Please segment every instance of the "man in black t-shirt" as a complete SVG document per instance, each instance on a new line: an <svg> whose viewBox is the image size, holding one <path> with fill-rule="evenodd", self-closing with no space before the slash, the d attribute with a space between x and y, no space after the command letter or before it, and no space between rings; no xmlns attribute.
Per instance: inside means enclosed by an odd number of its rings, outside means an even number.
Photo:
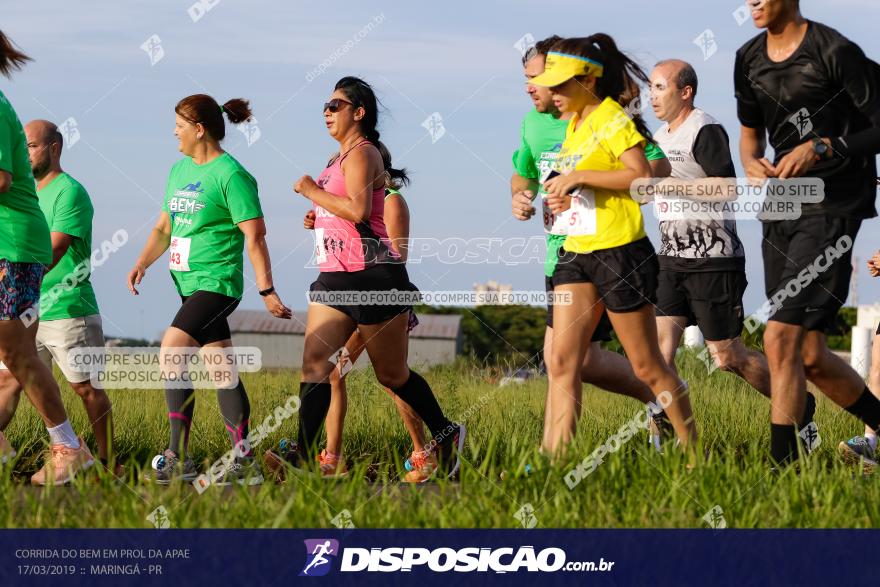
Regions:
<svg viewBox="0 0 880 587"><path fill-rule="evenodd" d="M876 169L874 155L880 151L880 66L867 58L860 48L835 30L804 18L800 13L798 0L750 1L755 26L766 30L740 48L736 56L734 78L739 119L742 125L740 151L746 174L751 179L810 177L824 180L824 201L803 204L801 217L795 220L767 221L762 228L766 294L773 303L764 339L771 376L771 456L777 464L798 458L798 420L788 414L803 415L807 380L875 430L880 422L880 402L870 393L857 373L828 349L825 336L847 296L851 270L851 250L862 220L876 216L874 205ZM776 155L773 164L765 158L767 135ZM802 429L799 436L810 443L814 430Z"/></svg>

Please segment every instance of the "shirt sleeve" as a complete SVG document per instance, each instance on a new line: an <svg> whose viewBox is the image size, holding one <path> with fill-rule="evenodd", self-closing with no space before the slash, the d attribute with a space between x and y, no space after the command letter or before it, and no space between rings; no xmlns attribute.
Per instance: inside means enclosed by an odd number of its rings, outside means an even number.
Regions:
<svg viewBox="0 0 880 587"><path fill-rule="evenodd" d="M60 232L77 238L84 239L88 237L91 230L91 206L86 193L82 187L75 185L71 185L61 190L54 204L54 214L52 224L49 228L51 232Z"/></svg>
<svg viewBox="0 0 880 587"><path fill-rule="evenodd" d="M525 121L521 126L521 146L513 153L513 166L516 174L524 178L531 179L539 179L540 173L534 161L534 157L528 144L525 139Z"/></svg>
<svg viewBox="0 0 880 587"><path fill-rule="evenodd" d="M647 141L645 147L645 154L648 161L652 161L666 159L666 155L659 146L651 141Z"/></svg>
<svg viewBox="0 0 880 587"><path fill-rule="evenodd" d="M9 119L4 120L0 119L0 170L13 174L13 154L16 136L12 125Z"/></svg>
<svg viewBox="0 0 880 587"><path fill-rule="evenodd" d="M228 180L224 193L232 221L236 224L249 220L263 217L262 211L258 195L257 183L253 177L241 171L236 171Z"/></svg>
<svg viewBox="0 0 880 587"><path fill-rule="evenodd" d="M737 103L737 115L740 122L744 127L757 129L765 127L764 117L757 99L751 81L748 76L748 72L742 50L737 52L735 60L734 71L734 81L735 95Z"/></svg>
<svg viewBox="0 0 880 587"><path fill-rule="evenodd" d="M859 46L844 38L839 45L827 53L829 69L834 86L842 88L849 97L854 105L871 123L871 127L840 138L832 144L836 150L841 151L841 155L871 155L880 153L880 65L867 57Z"/></svg>
<svg viewBox="0 0 880 587"><path fill-rule="evenodd" d="M709 177L736 177L734 164L731 157L728 134L720 124L710 124L701 128L695 139L692 151L695 159Z"/></svg>
<svg viewBox="0 0 880 587"><path fill-rule="evenodd" d="M606 133L605 142L615 158L619 158L624 152L634 147L642 145L648 142L640 133L631 119L622 110L616 115L619 119L610 121L609 124L621 127L614 132Z"/></svg>

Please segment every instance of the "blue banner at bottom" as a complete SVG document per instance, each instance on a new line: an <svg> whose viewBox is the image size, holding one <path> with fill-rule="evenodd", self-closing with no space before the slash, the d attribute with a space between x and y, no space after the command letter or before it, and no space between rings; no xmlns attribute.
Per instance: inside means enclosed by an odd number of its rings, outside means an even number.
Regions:
<svg viewBox="0 0 880 587"><path fill-rule="evenodd" d="M285 585L302 580L324 585L356 580L358 584L392 584L417 579L419 587L432 584L517 583L615 585L715 585L784 584L813 585L870 583L876 576L876 566L864 547L880 536L874 530L479 530L467 529L455 530L165 530L0 530L0 585L112 585L209 584Z"/></svg>

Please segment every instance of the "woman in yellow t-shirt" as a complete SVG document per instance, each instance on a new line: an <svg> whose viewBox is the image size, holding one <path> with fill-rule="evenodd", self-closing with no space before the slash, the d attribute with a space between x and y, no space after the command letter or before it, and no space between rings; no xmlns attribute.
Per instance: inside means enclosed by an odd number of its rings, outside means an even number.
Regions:
<svg viewBox="0 0 880 587"><path fill-rule="evenodd" d="M556 174L545 182L549 205L555 214L568 210L569 230L553 278L555 296L553 348L549 363L552 386L548 399L544 450L552 454L560 450L575 434L581 403L581 365L595 326L606 309L636 375L651 388L669 417L683 446L697 438L686 386L663 360L658 345L654 308L659 267L653 247L645 233L639 204L629 196L631 183L652 175L643 149L649 132L637 112L631 118L627 99L638 82L648 82L645 73L618 49L612 38L602 33L585 38L564 39L555 44L547 56L545 72L532 80L533 84L550 88L556 108L573 114L555 165Z"/></svg>

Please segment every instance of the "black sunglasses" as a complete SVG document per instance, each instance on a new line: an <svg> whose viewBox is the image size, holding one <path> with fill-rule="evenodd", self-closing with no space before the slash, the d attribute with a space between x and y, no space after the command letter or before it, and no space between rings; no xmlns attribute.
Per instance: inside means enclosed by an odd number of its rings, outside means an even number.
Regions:
<svg viewBox="0 0 880 587"><path fill-rule="evenodd" d="M343 99L335 98L337 99L332 99L328 102L325 103L322 112L329 110L332 114L338 112L341 108L343 104L353 105L353 103Z"/></svg>

